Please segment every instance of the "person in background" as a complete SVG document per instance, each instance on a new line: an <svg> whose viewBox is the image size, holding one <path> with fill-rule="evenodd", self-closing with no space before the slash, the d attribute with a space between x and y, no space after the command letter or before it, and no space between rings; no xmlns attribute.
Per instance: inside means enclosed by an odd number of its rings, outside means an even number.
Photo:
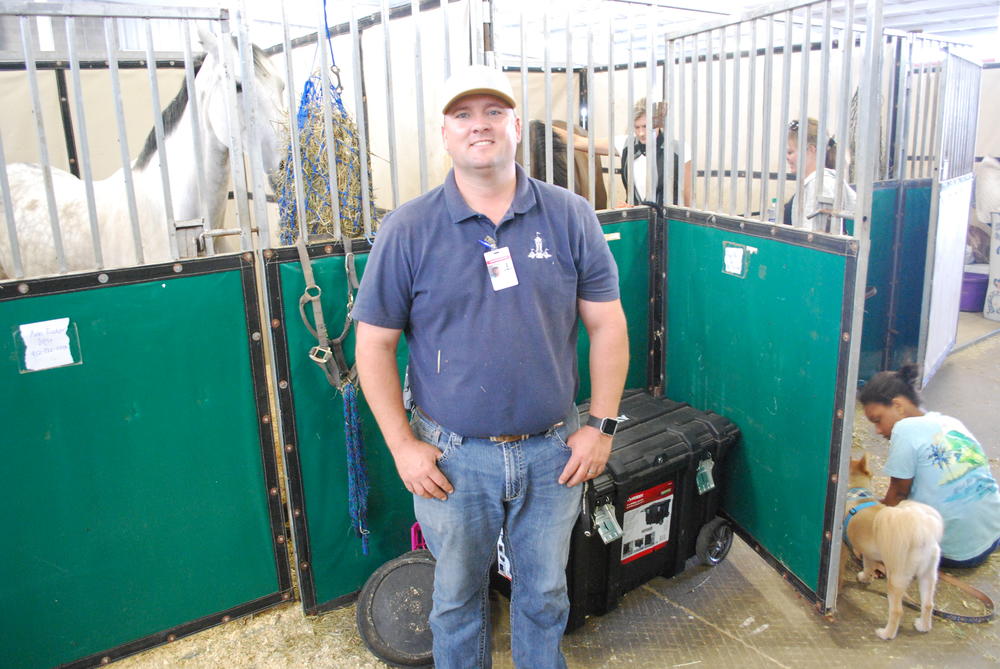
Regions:
<svg viewBox="0 0 1000 669"><path fill-rule="evenodd" d="M649 130L646 98L642 98L635 103L632 111L633 141L631 146L625 146L622 152L620 166L622 181L627 191L631 179L633 188L632 203L637 204L651 199L646 192L647 172L649 168L648 154L652 151L656 157L653 178L655 185L655 202L659 205L663 204L664 145L665 139L663 130L667 109L667 102L657 102L652 116L655 141L651 147L647 145ZM672 172L673 191L671 200L667 204L682 204L686 207L691 206L692 181L692 165L689 151L685 151L682 171L680 147L673 141L669 153L673 161ZM679 189L683 170L683 190ZM634 164L634 170L629 169Z"/></svg>
<svg viewBox="0 0 1000 669"><path fill-rule="evenodd" d="M491 667L488 583L501 529L512 575L511 642L514 664L522 668L561 669L567 665L559 647L569 614L566 571L572 529L580 512L582 483L601 474L609 457L628 364L627 326L619 297L617 268L592 207L578 195L529 177L513 158L522 133L510 82L499 70L476 65L456 71L444 87L442 139L454 165L443 184L388 213L377 234L352 313L357 323L356 359L362 388L405 486L413 495L415 514L436 564L430 626L437 669ZM576 353L578 319L590 337L591 416L582 427L574 401L578 386ZM407 420L396 360L399 338L405 331L409 354L409 375L415 407Z"/></svg>
<svg viewBox="0 0 1000 669"><path fill-rule="evenodd" d="M803 179L802 186L803 204L801 215L796 219L796 194L785 205L783 223L811 231L818 230L817 224L824 211L832 210L839 186L841 195L840 211L853 211L856 204L856 193L846 182L838 181L834 168L836 164L837 146L832 136L826 140L826 159L821 193L817 193L816 173L817 169L818 123L817 119L809 118L806 122L806 133L805 150L801 150L801 130L800 123L797 119L790 123L787 138L786 159L791 173L797 174L799 160L803 161ZM831 232L838 234L846 234L843 217L831 216ZM817 205L822 200L822 206Z"/></svg>
<svg viewBox="0 0 1000 669"><path fill-rule="evenodd" d="M890 440L890 449L884 472L892 478L883 504L894 506L904 499L910 499L930 505L940 512L946 527L941 543L941 565L947 567L972 567L982 564L1000 545L1000 494L982 446L959 420L936 412L924 412L916 386L919 377L917 365L907 365L896 371L886 371L876 374L862 389L859 395L865 414L880 435Z"/></svg>

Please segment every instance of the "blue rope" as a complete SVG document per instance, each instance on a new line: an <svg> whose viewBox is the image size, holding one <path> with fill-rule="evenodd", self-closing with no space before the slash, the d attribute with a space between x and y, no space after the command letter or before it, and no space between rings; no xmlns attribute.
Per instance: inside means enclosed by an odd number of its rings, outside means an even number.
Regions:
<svg viewBox="0 0 1000 669"><path fill-rule="evenodd" d="M355 534L361 538L363 555L368 555L367 501L369 489L364 454L364 448L356 389L353 383L347 381L342 388L345 420L345 438L347 457L349 512Z"/></svg>

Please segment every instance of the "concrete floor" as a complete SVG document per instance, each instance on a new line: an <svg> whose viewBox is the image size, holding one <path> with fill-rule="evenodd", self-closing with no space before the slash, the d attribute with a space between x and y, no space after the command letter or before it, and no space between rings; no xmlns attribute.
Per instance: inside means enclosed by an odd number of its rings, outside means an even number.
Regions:
<svg viewBox="0 0 1000 669"><path fill-rule="evenodd" d="M1000 622L963 624L935 618L932 632L920 635L912 627L916 612L906 609L898 638L888 643L877 638L873 631L885 623L884 581L863 587L848 576L834 618L823 617L743 542L736 540L728 558L715 568L693 566L671 579L657 578L624 596L618 609L602 617L589 619L581 629L566 637L563 644L569 666L590 669L622 666L660 668L677 667L748 668L886 668L959 667L973 669L1000 666ZM353 606L313 618L303 617L296 603L249 619L233 622L122 661L117 667L313 667L334 668L385 667L367 652L353 626ZM975 314L961 314L957 347L972 343L949 357L924 393L927 407L960 417L985 446L995 475L1000 476L1000 335L1000 325ZM1000 554L979 568L951 572L1000 601ZM494 665L499 668L512 667L504 598L494 601ZM968 615L981 613L978 603L947 584L938 585L937 607ZM860 416L854 434L878 464L884 461L887 445Z"/></svg>

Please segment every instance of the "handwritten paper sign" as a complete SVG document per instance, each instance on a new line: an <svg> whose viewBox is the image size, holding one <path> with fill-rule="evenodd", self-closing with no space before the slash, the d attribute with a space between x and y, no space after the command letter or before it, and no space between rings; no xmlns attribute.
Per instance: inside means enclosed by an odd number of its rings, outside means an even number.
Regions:
<svg viewBox="0 0 1000 669"><path fill-rule="evenodd" d="M744 268L744 247L740 246L724 246L724 268L725 273L731 274L739 276L743 274Z"/></svg>
<svg viewBox="0 0 1000 669"><path fill-rule="evenodd" d="M20 333L25 346L25 354L24 367L30 371L35 371L68 365L74 362L70 348L70 340L67 332L69 325L69 317L19 325Z"/></svg>

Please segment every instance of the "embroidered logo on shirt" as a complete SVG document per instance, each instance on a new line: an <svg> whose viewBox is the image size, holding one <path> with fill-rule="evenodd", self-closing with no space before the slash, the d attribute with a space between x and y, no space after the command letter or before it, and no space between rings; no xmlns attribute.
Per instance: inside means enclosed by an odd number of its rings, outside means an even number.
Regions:
<svg viewBox="0 0 1000 669"><path fill-rule="evenodd" d="M529 252L528 257L532 259L547 259L552 257L547 248L543 248L543 240L539 232L536 232L536 236L534 238L534 248Z"/></svg>

